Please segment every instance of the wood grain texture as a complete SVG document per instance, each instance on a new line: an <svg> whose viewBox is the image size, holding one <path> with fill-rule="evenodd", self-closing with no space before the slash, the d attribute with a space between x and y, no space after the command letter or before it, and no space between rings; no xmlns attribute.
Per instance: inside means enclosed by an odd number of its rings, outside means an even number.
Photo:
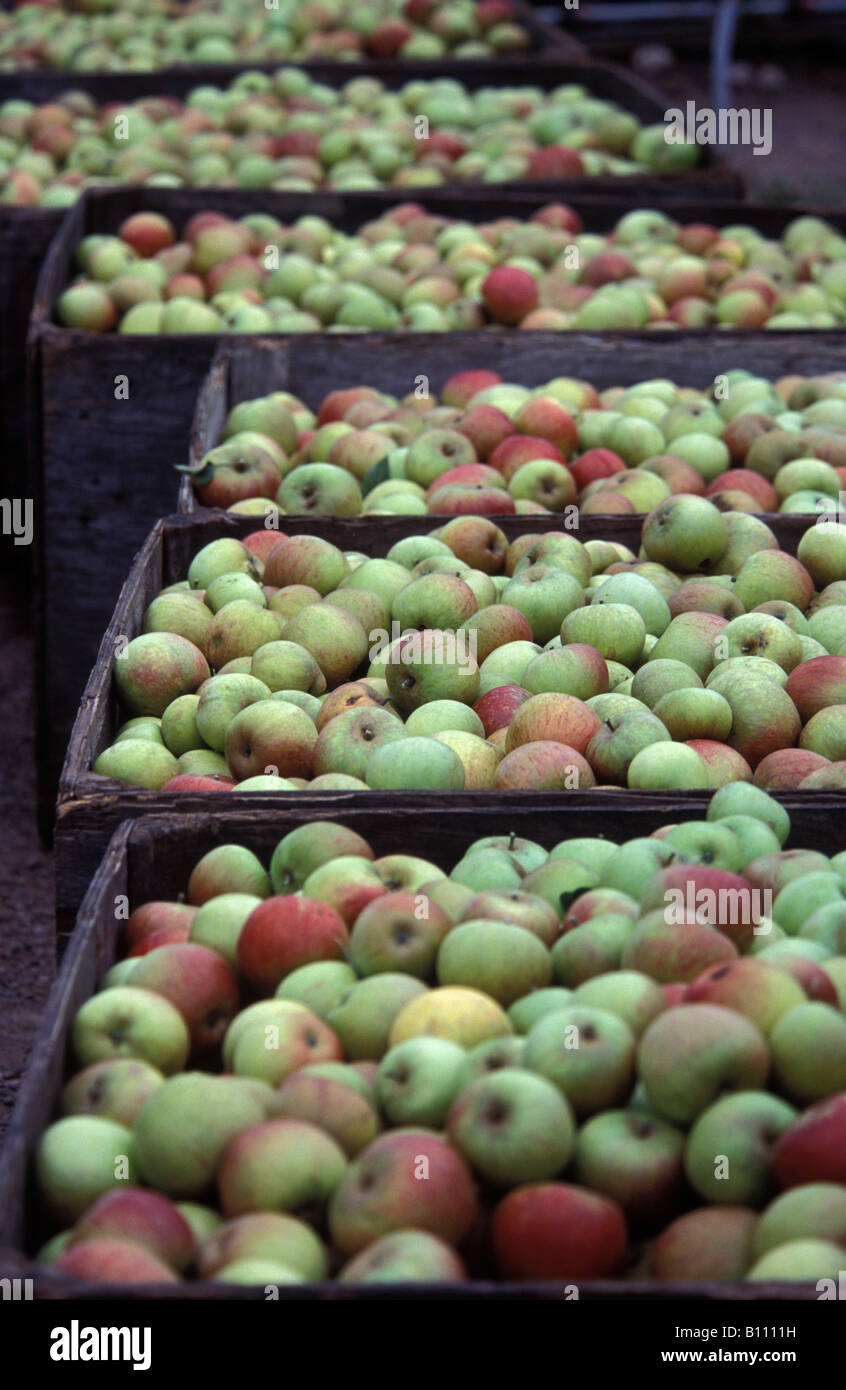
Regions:
<svg viewBox="0 0 846 1390"><path fill-rule="evenodd" d="M28 327L38 276L49 245L59 229L64 215L61 211L35 208L4 207L0 219L0 408L3 445L3 495L10 497L31 497L28 455L28 441L26 345ZM8 547L3 546L4 563L8 557Z"/></svg>
<svg viewBox="0 0 846 1390"><path fill-rule="evenodd" d="M196 1281L175 1287L114 1287L104 1291L33 1267L32 1254L48 1235L35 1202L31 1177L32 1161L38 1138L55 1113L60 1087L70 1073L68 1035L73 1016L116 958L118 926L114 909L116 895L126 894L132 906L183 891L191 868L201 854L220 842L244 843L266 861L279 838L311 815L260 808L249 814L224 812L162 816L123 824L116 829L89 885L21 1085L0 1168L0 1276L38 1273L38 1298L107 1297L124 1299L159 1296L199 1299L250 1297L249 1291ZM359 806L338 813L338 819L369 839L377 855L413 849L447 870L474 839L506 830L532 838L549 847L568 834L599 834L621 841L653 829L679 813L678 799L662 796L647 808L581 809L576 816L556 799L533 798L531 806L467 813L442 803L430 812L408 806L400 817L393 808L369 811ZM810 1300L818 1297L813 1284L694 1283L662 1286L645 1280L580 1281L579 1298L611 1300L736 1300L741 1302ZM832 822L821 808L792 810L791 847L822 847L832 854L846 846L846 821ZM449 1299L561 1299L561 1282L518 1285L480 1281L448 1290ZM329 1283L296 1287L291 1296L331 1300L385 1294ZM392 1297L444 1298L444 1290L416 1285L391 1289Z"/></svg>

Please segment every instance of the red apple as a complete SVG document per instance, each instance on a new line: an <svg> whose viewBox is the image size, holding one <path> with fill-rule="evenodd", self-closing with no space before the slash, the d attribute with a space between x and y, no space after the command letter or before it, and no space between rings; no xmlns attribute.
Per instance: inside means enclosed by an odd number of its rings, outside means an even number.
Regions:
<svg viewBox="0 0 846 1390"><path fill-rule="evenodd" d="M315 961L343 959L348 932L344 921L336 910L327 904L307 897L273 896L261 903L248 917L239 937L237 949L238 969L245 979L263 993L271 994L285 976L298 967Z"/></svg>
<svg viewBox="0 0 846 1390"><path fill-rule="evenodd" d="M515 267L502 266L490 272L482 282L481 291L482 299L492 318L498 322L514 326L538 305L538 290L535 278L525 270ZM530 168L530 177L554 177L554 174L545 175L531 174Z"/></svg>
<svg viewBox="0 0 846 1390"><path fill-rule="evenodd" d="M195 1241L191 1228L175 1204L160 1193L136 1187L129 1187L122 1190L112 1190L103 1194L85 1213L73 1228L72 1245L91 1240L104 1239L126 1241L138 1245L177 1271L184 1271L194 1257Z"/></svg>
<svg viewBox="0 0 846 1390"><path fill-rule="evenodd" d="M477 456L481 460L487 460L492 452L502 441L515 433L514 424L506 414L495 406L483 403L470 407L455 425L456 429L467 437L473 445Z"/></svg>
<svg viewBox="0 0 846 1390"><path fill-rule="evenodd" d="M236 786L236 782L219 774L202 775L188 774L179 774L166 783L162 790L168 792L195 792L218 791L230 791Z"/></svg>
<svg viewBox="0 0 846 1390"><path fill-rule="evenodd" d="M154 1284L177 1282L178 1276L171 1267L136 1243L128 1240L101 1237L72 1245L61 1254L51 1267L54 1271L91 1284Z"/></svg>
<svg viewBox="0 0 846 1390"><path fill-rule="evenodd" d="M530 693L516 684L496 687L485 694L474 704L473 709L482 721L486 737L497 730L507 729L517 709L531 698Z"/></svg>
<svg viewBox="0 0 846 1390"><path fill-rule="evenodd" d="M846 703L846 655L823 655L801 662L790 674L785 688L796 707L804 724L815 714L828 706Z"/></svg>
<svg viewBox="0 0 846 1390"><path fill-rule="evenodd" d="M627 1245L626 1222L618 1203L587 1189L569 1183L551 1182L520 1187L511 1192L499 1203L492 1217L491 1233L495 1260L503 1277L521 1280L549 1280L602 1278L615 1272L621 1264Z"/></svg>
<svg viewBox="0 0 846 1390"><path fill-rule="evenodd" d="M503 378L497 373L484 369L469 369L454 374L446 380L440 394L441 403L446 406L464 408L477 393L490 387L501 384Z"/></svg>
<svg viewBox="0 0 846 1390"><path fill-rule="evenodd" d="M580 492L592 482L598 479L612 476L617 473L626 472L626 464L613 450L601 448L596 448L588 450L570 462L569 467Z"/></svg>
<svg viewBox="0 0 846 1390"><path fill-rule="evenodd" d="M754 780L755 785L767 791L783 789L796 789L807 776L821 768L829 766L829 760L817 753L799 748L786 748L777 750L762 759L755 769Z"/></svg>
<svg viewBox="0 0 846 1390"><path fill-rule="evenodd" d="M523 464L539 459L547 458L560 463L566 462L560 450L551 442L539 437L523 435L511 435L500 443L492 452L488 460L489 466L498 470L507 482Z"/></svg>
<svg viewBox="0 0 846 1390"><path fill-rule="evenodd" d="M187 904L165 901L150 901L133 910L126 922L124 930L124 940L128 946L133 947L143 939L166 930L180 929L188 931L198 908Z"/></svg>
<svg viewBox="0 0 846 1390"><path fill-rule="evenodd" d="M808 1108L782 1134L773 1151L773 1169L776 1179L784 1189L806 1183L833 1183L846 1184L846 1093L838 1093Z"/></svg>
<svg viewBox="0 0 846 1390"><path fill-rule="evenodd" d="M192 1056L198 1058L212 1052L219 1044L239 1005L238 986L233 972L218 953L198 943L186 942L165 945L145 955L132 970L130 979L133 986L148 989L164 996L178 1009L189 1029Z"/></svg>

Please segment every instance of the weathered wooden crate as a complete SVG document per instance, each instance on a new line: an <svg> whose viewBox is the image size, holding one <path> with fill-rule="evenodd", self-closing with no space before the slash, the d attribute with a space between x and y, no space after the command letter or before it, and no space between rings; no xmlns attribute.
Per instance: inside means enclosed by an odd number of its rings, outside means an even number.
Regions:
<svg viewBox="0 0 846 1390"><path fill-rule="evenodd" d="M89 191L66 219L51 248L40 277L28 340L28 370L33 406L32 447L42 578L38 591L41 614L38 689L43 786L54 789L72 716L132 554L157 518L171 510L175 487L172 467L185 462L197 394L221 338L215 335L149 336L88 333L55 325L53 308L69 277L75 247L85 233L115 231L125 217L143 208L159 210L181 227L193 213L211 205L235 217L261 208L288 222L310 209L350 232L396 202L396 194L293 194L231 190L136 188ZM713 347L713 363L760 366L783 361L801 372L807 363L841 365L846 329L782 332L685 330L679 333L532 334L508 329L444 334L324 334L252 338L258 347L296 343L298 355L309 338L323 370L338 385L346 385L365 369L363 343L384 374L374 385L412 379L428 362L434 383L467 364L497 368L507 377L511 360L535 360L536 380L543 380L544 360L582 376L593 363L610 379L631 361L637 373L666 375L695 364ZM726 225L742 219L775 236L799 211L732 203L676 202L672 210L678 218ZM468 200L464 192L428 191L416 200L432 211L482 221L502 214L503 198L490 193ZM578 198L575 203L587 226L607 232L630 206L626 200ZM548 200L537 194L516 194L508 200L509 212L527 217ZM826 215L846 230L846 212ZM780 343L785 356L773 357Z"/></svg>
<svg viewBox="0 0 846 1390"><path fill-rule="evenodd" d="M619 334L521 333L504 337L497 333L461 334L460 358L453 335L435 335L422 350L416 336L369 335L365 359L360 342L337 335L306 334L289 340L228 338L220 345L200 389L192 422L188 465L197 469L206 453L218 444L228 411L240 402L278 390L291 391L315 409L330 391L364 384L400 397L414 390L422 375L427 379L429 391L436 396L455 370L483 367L498 372L508 381L534 388L558 375L575 375L602 389L667 374L680 385L704 388L720 373L742 368L773 379L798 372L813 374L843 369L844 347L815 334L813 344L795 341L791 334L744 334L737 338L700 332L695 350L672 357L664 340L649 332L626 335L637 339L636 351L622 352ZM177 511L187 514L200 510L190 475L183 472L177 485Z"/></svg>
<svg viewBox="0 0 846 1390"><path fill-rule="evenodd" d="M237 64L187 64L145 71L107 72L59 70L40 67L0 73L0 101L9 96L39 102L48 102L72 87L95 91L90 84L117 79L124 83L123 100L148 95L162 78L175 79L187 90L201 84L226 85L245 70L272 72L283 66L297 65L342 72L353 66L367 69L378 76L388 75L393 71L420 70L424 76L455 76L461 80L478 65L482 72L490 71L495 80L502 69L513 67L523 72L526 81L539 57L556 58L563 62L581 64L591 62L587 48L570 33L540 17L533 5L512 0L517 12L514 18L528 33L529 45L524 52L473 59L446 56L428 60L378 59L365 57L355 63L326 59L302 65L293 60L280 60L272 64L245 62ZM13 0L4 0L0 9L14 9Z"/></svg>
<svg viewBox="0 0 846 1390"><path fill-rule="evenodd" d="M246 843L266 861L278 840L298 823L327 816L325 808L270 809L265 804L250 813L215 810L204 815L173 813L118 825L88 887L23 1080L0 1162L0 1276L34 1277L36 1298L74 1298L86 1293L110 1298L227 1299L256 1297L249 1289L198 1281L180 1285L94 1288L35 1265L32 1257L48 1234L39 1216L32 1183L32 1161L39 1136L54 1117L61 1087L69 1073L69 1030L75 1014L116 958L118 927L115 917L115 898L125 894L132 905L181 893L195 859L219 842ZM472 841L484 835L511 831L549 846L571 834L602 835L621 841L684 817L678 797L658 794L646 805L609 808L586 799L576 811L565 801L532 797L530 801L476 811L457 806L452 798L432 797L431 807L336 808L336 818L368 838L378 855L407 852L410 842L416 852L448 871ZM814 1284L685 1283L661 1284L636 1277L578 1283L580 1299L781 1301L818 1298ZM823 847L832 854L846 847L846 821L832 819L824 805L796 810L787 802L793 825L788 847ZM562 1299L561 1281L520 1285L482 1280L448 1290L450 1299ZM355 1287L326 1283L280 1289L280 1297L326 1299L360 1298ZM416 1298L445 1296L432 1286L402 1286L393 1292Z"/></svg>
<svg viewBox="0 0 846 1390"><path fill-rule="evenodd" d="M276 72L280 66L297 67L328 87L340 87L359 76L374 76L395 90L410 81L452 77L472 91L485 87L530 85L549 91L568 83L582 84L596 97L615 101L647 124L663 122L669 101L660 91L624 67L588 62L562 48L548 47L526 57L481 59L470 62L446 59L396 63L374 60L344 63L328 61L216 68L175 68L151 73L77 74L33 72L0 77L0 100L14 97L41 103L51 101L70 88L86 91L101 104L125 103L158 93L183 98L197 85L226 85L244 71ZM743 179L720 154L707 145L701 149L699 166L680 173L641 173L540 181L522 181L500 185L503 190L545 190L558 197L573 197L584 189L595 196L630 196L637 202L650 197L723 199L743 196ZM491 185L444 185L465 193L490 195Z"/></svg>
<svg viewBox="0 0 846 1390"><path fill-rule="evenodd" d="M26 406L26 344L28 327L38 276L49 245L61 225L64 211L26 207L4 207L0 215L0 324L0 414L4 451L2 495L10 497L31 497L27 454L29 433ZM21 559L21 551L4 545L2 549L3 564Z"/></svg>
<svg viewBox="0 0 846 1390"><path fill-rule="evenodd" d="M223 535L243 537L256 527L256 518L204 510L193 517L172 516L157 522L134 562L106 631L74 723L59 784L55 826L57 932L60 941L66 938L90 878L115 828L124 820L168 811L180 815L213 810L223 794L158 792L135 788L89 771L93 762L111 741L117 726L118 711L112 684L112 667L117 644L140 633L145 609L160 588L184 578L191 558L203 545ZM346 519L319 522L312 518L285 518L285 534L318 534L343 548L353 548L382 557L400 537L432 530L431 517L381 517L370 520ZM226 805L236 811L318 805L335 810L352 806L419 805L421 795L398 792L237 792L225 792ZM630 517L584 518L578 533L580 540L604 537L637 548L641 522ZM537 793L463 791L450 794L448 804L486 809L532 803ZM647 805L660 793L613 790L562 794L576 797L580 806L595 798L611 812L628 800ZM813 517L779 517L774 526L782 547L795 553L799 538ZM508 537L550 530L550 517L514 516L497 520ZM679 792L681 803L704 808L710 796L706 791ZM796 795L815 806L821 797L838 806L837 793L811 792ZM53 809L45 791L41 806L45 822Z"/></svg>

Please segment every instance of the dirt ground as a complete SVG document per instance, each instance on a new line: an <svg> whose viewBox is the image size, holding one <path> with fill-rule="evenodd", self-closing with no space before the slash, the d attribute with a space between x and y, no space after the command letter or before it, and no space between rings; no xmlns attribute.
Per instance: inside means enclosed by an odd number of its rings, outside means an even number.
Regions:
<svg viewBox="0 0 846 1390"><path fill-rule="evenodd" d="M0 572L0 801L0 1134L7 1123L35 1028L41 1017L54 972L52 856L40 844L36 827L33 672L34 652L28 611L29 585L25 575L14 580ZM789 71L748 62L732 93L733 106L772 107L773 149L767 157L754 156L750 149L733 148L726 155L748 180L749 194L754 200L801 202L827 206L846 204L846 177L842 141L846 112L842 71L796 66ZM668 105L682 105L690 99L709 104L706 64L685 62L646 75L668 95Z"/></svg>
<svg viewBox="0 0 846 1390"><path fill-rule="evenodd" d="M766 155L756 155L750 147L732 146L723 155L745 179L750 200L772 203L802 203L821 207L846 205L846 162L843 151L843 127L846 111L842 69L818 69L803 63L786 70L771 63L758 65L744 61L740 80L732 86L731 103L734 108L772 109L772 151ZM700 106L709 104L708 71L704 64L674 65L655 74L645 74L683 110L688 100L696 100Z"/></svg>
<svg viewBox="0 0 846 1390"><path fill-rule="evenodd" d="M28 581L26 575L0 574L0 809L0 1060L0 1130L7 1122L35 1029L38 1025L54 973L53 878L52 856L40 845L35 818L34 651L28 612Z"/></svg>

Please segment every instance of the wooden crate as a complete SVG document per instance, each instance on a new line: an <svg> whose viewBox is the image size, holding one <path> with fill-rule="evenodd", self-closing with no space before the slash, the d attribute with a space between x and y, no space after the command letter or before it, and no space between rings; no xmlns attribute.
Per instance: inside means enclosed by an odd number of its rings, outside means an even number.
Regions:
<svg viewBox="0 0 846 1390"><path fill-rule="evenodd" d="M27 454L29 433L26 400L27 387L26 358L27 331L40 269L48 248L62 223L65 211L27 207L4 207L0 220L0 324L0 416L4 449L3 466L3 495L9 497L32 497ZM11 560L24 572L29 558L24 548L2 545L3 565Z"/></svg>
<svg viewBox="0 0 846 1390"><path fill-rule="evenodd" d="M145 207L161 211L181 227L191 214L211 204L234 217L262 207L285 222L311 209L349 231L376 216L397 197L380 193L309 195L223 190L128 188L90 191L69 214L46 259L38 287L28 343L28 373L33 410L31 446L43 581L36 590L41 613L38 670L38 697L44 785L54 787L71 718L126 571L126 561L158 517L170 511L175 487L172 468L186 459L196 398L221 337L209 335L166 337L87 333L54 325L53 308L67 282L75 248L83 234L114 231L126 216ZM367 335L368 355L382 374L373 385L413 379L425 359L437 382L467 363L498 368L507 377L512 361L533 362L538 381L551 360L581 376L587 366L610 379L635 360L649 374L666 375L707 359L717 366L731 362L799 370L841 366L846 330L801 330L792 332L687 330L667 336L656 333L547 334L504 331ZM303 354L311 351L337 384L346 384L363 370L361 334L252 337L252 345ZM678 217L725 225L745 218L769 235L776 235L801 209L678 202L672 208ZM503 198L428 191L417 200L436 213L482 221L502 214ZM608 231L630 205L619 200L581 199L576 203L588 226ZM527 217L547 200L537 195L515 195L507 205L514 214ZM115 399L115 378L128 378L129 399ZM291 376L292 390L311 384L304 368ZM846 230L846 213L824 215Z"/></svg>
<svg viewBox="0 0 846 1390"><path fill-rule="evenodd" d="M273 63L203 64L177 65L145 71L128 70L120 72L62 70L40 67L0 73L0 101L12 97L40 103L51 101L71 88L89 90L93 94L110 89L98 85L115 80L123 84L119 99L130 100L148 95L156 90L155 83L172 79L183 93L198 85L226 86L244 71L274 72L282 66L301 66L325 70L331 75L354 66L380 77L390 76L393 71L420 70L422 76L454 76L463 81L477 66L496 81L501 68L516 68L528 81L538 58L555 58L571 64L585 64L591 61L587 48L570 33L540 17L532 4L512 0L516 11L515 20L528 32L530 43L524 53L472 59L446 56L428 60L378 59L365 57L355 62L323 60L302 64L294 60L281 59ZM14 0L3 0L0 9L14 9Z"/></svg>
<svg viewBox="0 0 846 1390"><path fill-rule="evenodd" d="M94 760L111 742L117 726L118 711L112 684L112 668L117 642L139 634L146 607L162 586L184 579L191 558L204 544L223 535L243 537L256 527L255 518L205 510L192 517L171 516L157 523L136 558L103 638L74 723L59 784L55 826L57 933L61 943L66 939L89 880L115 828L122 820L164 812L190 813L213 810L223 794L158 792L131 787L89 771ZM431 517L386 517L370 520L346 519L320 522L307 518L285 518L285 534L317 534L345 549L357 548L381 557L404 535L424 534L433 529ZM420 794L402 792L232 792L224 793L228 808L239 811L318 804L331 811L350 807L419 804ZM585 518L578 534L581 540L603 537L637 548L641 522L629 517ZM449 804L486 809L532 803L536 792L457 791L449 795ZM648 805L660 793L614 790L562 794L562 800L574 794L580 806L589 798L613 811L624 798ZM508 538L550 530L550 518L517 516L497 519ZM778 518L775 526L781 546L794 553L802 532L814 519L807 517ZM835 792L808 792L799 797L815 806L822 797L834 807L843 804ZM710 796L705 790L679 793L683 803L704 808ZM42 810L45 820L53 809L45 787ZM58 712L53 713L53 729L57 731ZM68 632L68 645L75 640L75 632Z"/></svg>
<svg viewBox="0 0 846 1390"><path fill-rule="evenodd" d="M430 335L433 341L421 346L416 336L369 335L364 359L361 342L338 335L307 334L285 341L229 338L220 346L199 391L191 429L188 464L197 469L206 453L219 443L226 415L239 402L278 390L292 391L314 410L329 391L365 384L400 397L413 390L420 375L427 377L432 395L437 395L452 372L480 366L500 373L505 380L533 388L560 375L579 376L601 389L667 374L680 385L703 388L722 372L742 368L773 379L798 372L813 374L844 369L843 345L815 335L814 344L793 341L790 334L754 334L754 345L744 333L736 340L701 331L695 350L673 357L666 341L653 333L637 333L637 349L623 354L618 334L519 333L515 336L492 333L464 335L458 345L453 334ZM187 514L200 510L191 478L183 472L176 486L178 512Z"/></svg>
<svg viewBox="0 0 846 1390"><path fill-rule="evenodd" d="M122 104L160 93L183 99L197 85L225 86L245 70L272 73L283 67L296 67L327 86L340 87L359 76L376 77L390 89L400 89L406 82L447 77L460 81L470 92L484 87L532 85L548 92L563 84L577 83L586 87L592 95L619 103L645 124L661 123L671 102L655 87L625 67L589 62L558 47L545 48L522 59L507 57L472 60L444 59L396 63L376 60L353 62L322 61L214 68L192 67L168 69L150 73L79 74L32 72L0 77L0 100L15 98L49 103L71 88L88 92L99 104ZM544 189L552 196L569 198L586 189L593 195L630 196L638 203L645 197L734 198L743 196L744 180L714 147L703 146L698 167L678 173L652 173L644 171L630 175L608 174L585 178L517 182L500 185L501 189ZM455 184L446 186L472 192L474 185ZM488 196L492 186L484 184L474 186Z"/></svg>
<svg viewBox="0 0 846 1390"><path fill-rule="evenodd" d="M31 1256L48 1234L39 1220L31 1179L33 1154L39 1137L54 1116L59 1092L69 1072L68 1033L74 1016L116 958L118 926L113 909L117 895L128 895L131 906L183 892L191 868L202 853L223 841L247 844L266 861L278 840L298 823L325 816L325 809L270 810L263 806L249 814L231 811L150 817L118 826L87 890L20 1089L0 1165L0 1275L35 1276L37 1297L70 1298L92 1294L92 1287L33 1265ZM411 842L416 853L449 870L474 839L506 831L531 838L548 847L570 834L601 835L620 841L649 832L680 816L679 798L661 794L646 806L614 808L580 802L577 813L566 802L535 797L529 802L475 812L456 806L452 798L433 798L431 810L412 807L371 810L360 805L337 811L337 818L369 839L377 854L405 852ZM817 1299L814 1284L697 1283L665 1285L643 1280L619 1279L579 1282L579 1298L642 1300L699 1299L778 1300ZM846 821L833 820L822 806L792 811L792 831L787 847L825 847L830 854L846 847ZM181 1286L110 1287L101 1292L111 1298L155 1297L228 1299L256 1297L247 1289L197 1281ZM449 1298L561 1299L561 1281L552 1284L473 1283L449 1289ZM280 1290L280 1297L346 1299L360 1296L354 1287L327 1283ZM437 1289L410 1285L405 1295L416 1298L437 1297Z"/></svg>

